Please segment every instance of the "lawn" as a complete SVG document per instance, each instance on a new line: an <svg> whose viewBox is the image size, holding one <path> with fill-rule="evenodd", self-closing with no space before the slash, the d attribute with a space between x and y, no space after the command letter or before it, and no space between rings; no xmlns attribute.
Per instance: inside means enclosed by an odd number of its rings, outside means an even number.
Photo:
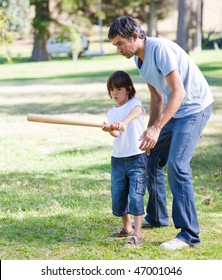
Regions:
<svg viewBox="0 0 222 280"><path fill-rule="evenodd" d="M113 139L99 128L91 128L44 124L27 122L26 117L28 113L50 114L85 120L106 121L106 112L113 104L106 93L106 78L114 71L118 69L126 70L131 74L137 90L137 96L141 98L148 114L149 96L145 85L134 66L133 61L114 54L101 57L81 58L77 63L67 59L55 59L49 62L30 63L26 62L0 65L0 143L0 217L1 221L0 234L0 259L21 260L57 259L66 260L157 260L161 259L192 260L222 260L222 254L222 97L222 51L204 51L190 55L197 62L210 84L215 99L214 112L201 138L192 162L197 208L200 223L202 244L196 248L170 252L160 249L159 244L174 237L177 232L171 220L170 227L148 230L143 230L144 245L141 249L127 250L123 248L124 240L110 240L107 236L121 225L120 219L113 216L111 210L110 185L110 158ZM172 197L167 185L168 210L171 216Z"/></svg>

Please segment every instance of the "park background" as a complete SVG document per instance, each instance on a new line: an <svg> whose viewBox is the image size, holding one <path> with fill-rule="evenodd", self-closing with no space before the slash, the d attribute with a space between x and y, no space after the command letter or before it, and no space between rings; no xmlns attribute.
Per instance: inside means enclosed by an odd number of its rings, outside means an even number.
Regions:
<svg viewBox="0 0 222 280"><path fill-rule="evenodd" d="M102 45L103 55L84 55L77 60L62 54L36 61L32 59L34 39L32 26L27 27L28 33L17 36L6 25L3 30L14 37L11 41L2 35L0 54L0 140L0 220L0 258L15 260L28 259L99 260L149 260L169 259L186 260L222 260L222 206L221 202L222 186L222 116L222 102L221 98L222 82L222 51L220 50L221 18L222 3L218 0L209 1L204 0L202 33L208 38L206 48L192 48L192 36L195 23L188 31L193 30L187 40L190 55L198 65L210 84L214 97L214 112L202 136L192 161L193 174L197 208L200 223L202 244L196 248L173 252L169 252L160 248L159 244L174 237L177 232L171 219L170 227L162 229L143 230L144 244L140 250L127 250L123 247L125 240L109 240L108 235L119 227L121 221L111 214L110 183L110 158L113 139L99 129L30 123L25 119L28 113L48 114L76 119L102 121L106 120L106 112L113 104L107 95L106 86L107 77L117 69L125 70L132 76L137 92L137 96L142 99L148 118L149 110L149 96L146 86L135 68L133 60L128 60L117 54L115 49L106 37L108 25L103 17L102 36ZM164 20L158 20L156 26L159 35L176 40L178 12L176 7ZM90 40L90 51L101 52L101 26L97 25L96 12L92 27L86 30ZM170 218L171 210L172 196L167 184L167 200ZM34 14L34 7L32 4L30 12L30 24ZM55 26L50 26L50 32L55 32ZM116 1L108 1L115 7ZM146 29L146 22L141 22ZM42 3L47 1L30 1ZM153 1L142 1L148 3Z"/></svg>

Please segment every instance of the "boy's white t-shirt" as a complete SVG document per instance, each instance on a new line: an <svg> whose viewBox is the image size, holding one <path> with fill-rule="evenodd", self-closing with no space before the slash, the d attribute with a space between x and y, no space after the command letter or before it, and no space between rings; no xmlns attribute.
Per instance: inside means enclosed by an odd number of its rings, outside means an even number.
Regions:
<svg viewBox="0 0 222 280"><path fill-rule="evenodd" d="M143 108L143 113L138 117L127 124L124 132L120 131L119 137L114 139L113 145L113 149L112 156L119 158L124 157L128 157L139 154L145 153L139 149L140 141L138 140L144 131L145 129L145 125L144 114L145 110ZM133 98L128 100L128 102L123 105L119 107L114 107L108 111L107 116L109 123L115 122L119 122L123 119L137 106L142 106L141 100L137 97L133 97Z"/></svg>

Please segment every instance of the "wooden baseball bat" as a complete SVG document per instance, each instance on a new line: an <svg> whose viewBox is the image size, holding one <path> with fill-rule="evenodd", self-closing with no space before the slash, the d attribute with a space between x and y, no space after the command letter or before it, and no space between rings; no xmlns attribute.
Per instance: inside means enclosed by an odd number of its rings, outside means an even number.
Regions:
<svg viewBox="0 0 222 280"><path fill-rule="evenodd" d="M103 124L104 123L96 122L92 122L86 121L76 120L65 118L53 116L48 115L34 114L29 114L28 113L27 118L28 121L46 123L54 124L71 125L80 126L95 127L102 128ZM124 132L124 129L123 130Z"/></svg>

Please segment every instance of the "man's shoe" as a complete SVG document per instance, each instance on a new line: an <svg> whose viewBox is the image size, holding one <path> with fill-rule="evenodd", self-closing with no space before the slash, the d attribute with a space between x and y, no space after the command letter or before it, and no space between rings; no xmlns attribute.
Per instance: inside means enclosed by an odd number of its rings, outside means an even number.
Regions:
<svg viewBox="0 0 222 280"><path fill-rule="evenodd" d="M165 242L160 245L160 247L161 247L168 250L174 250L186 248L190 247L191 246L187 243L177 238L175 238L169 241L170 242Z"/></svg>
<svg viewBox="0 0 222 280"><path fill-rule="evenodd" d="M154 226L145 220L145 218L143 218L142 223L142 228L153 228ZM134 229L135 225L134 221L131 221L132 226Z"/></svg>

